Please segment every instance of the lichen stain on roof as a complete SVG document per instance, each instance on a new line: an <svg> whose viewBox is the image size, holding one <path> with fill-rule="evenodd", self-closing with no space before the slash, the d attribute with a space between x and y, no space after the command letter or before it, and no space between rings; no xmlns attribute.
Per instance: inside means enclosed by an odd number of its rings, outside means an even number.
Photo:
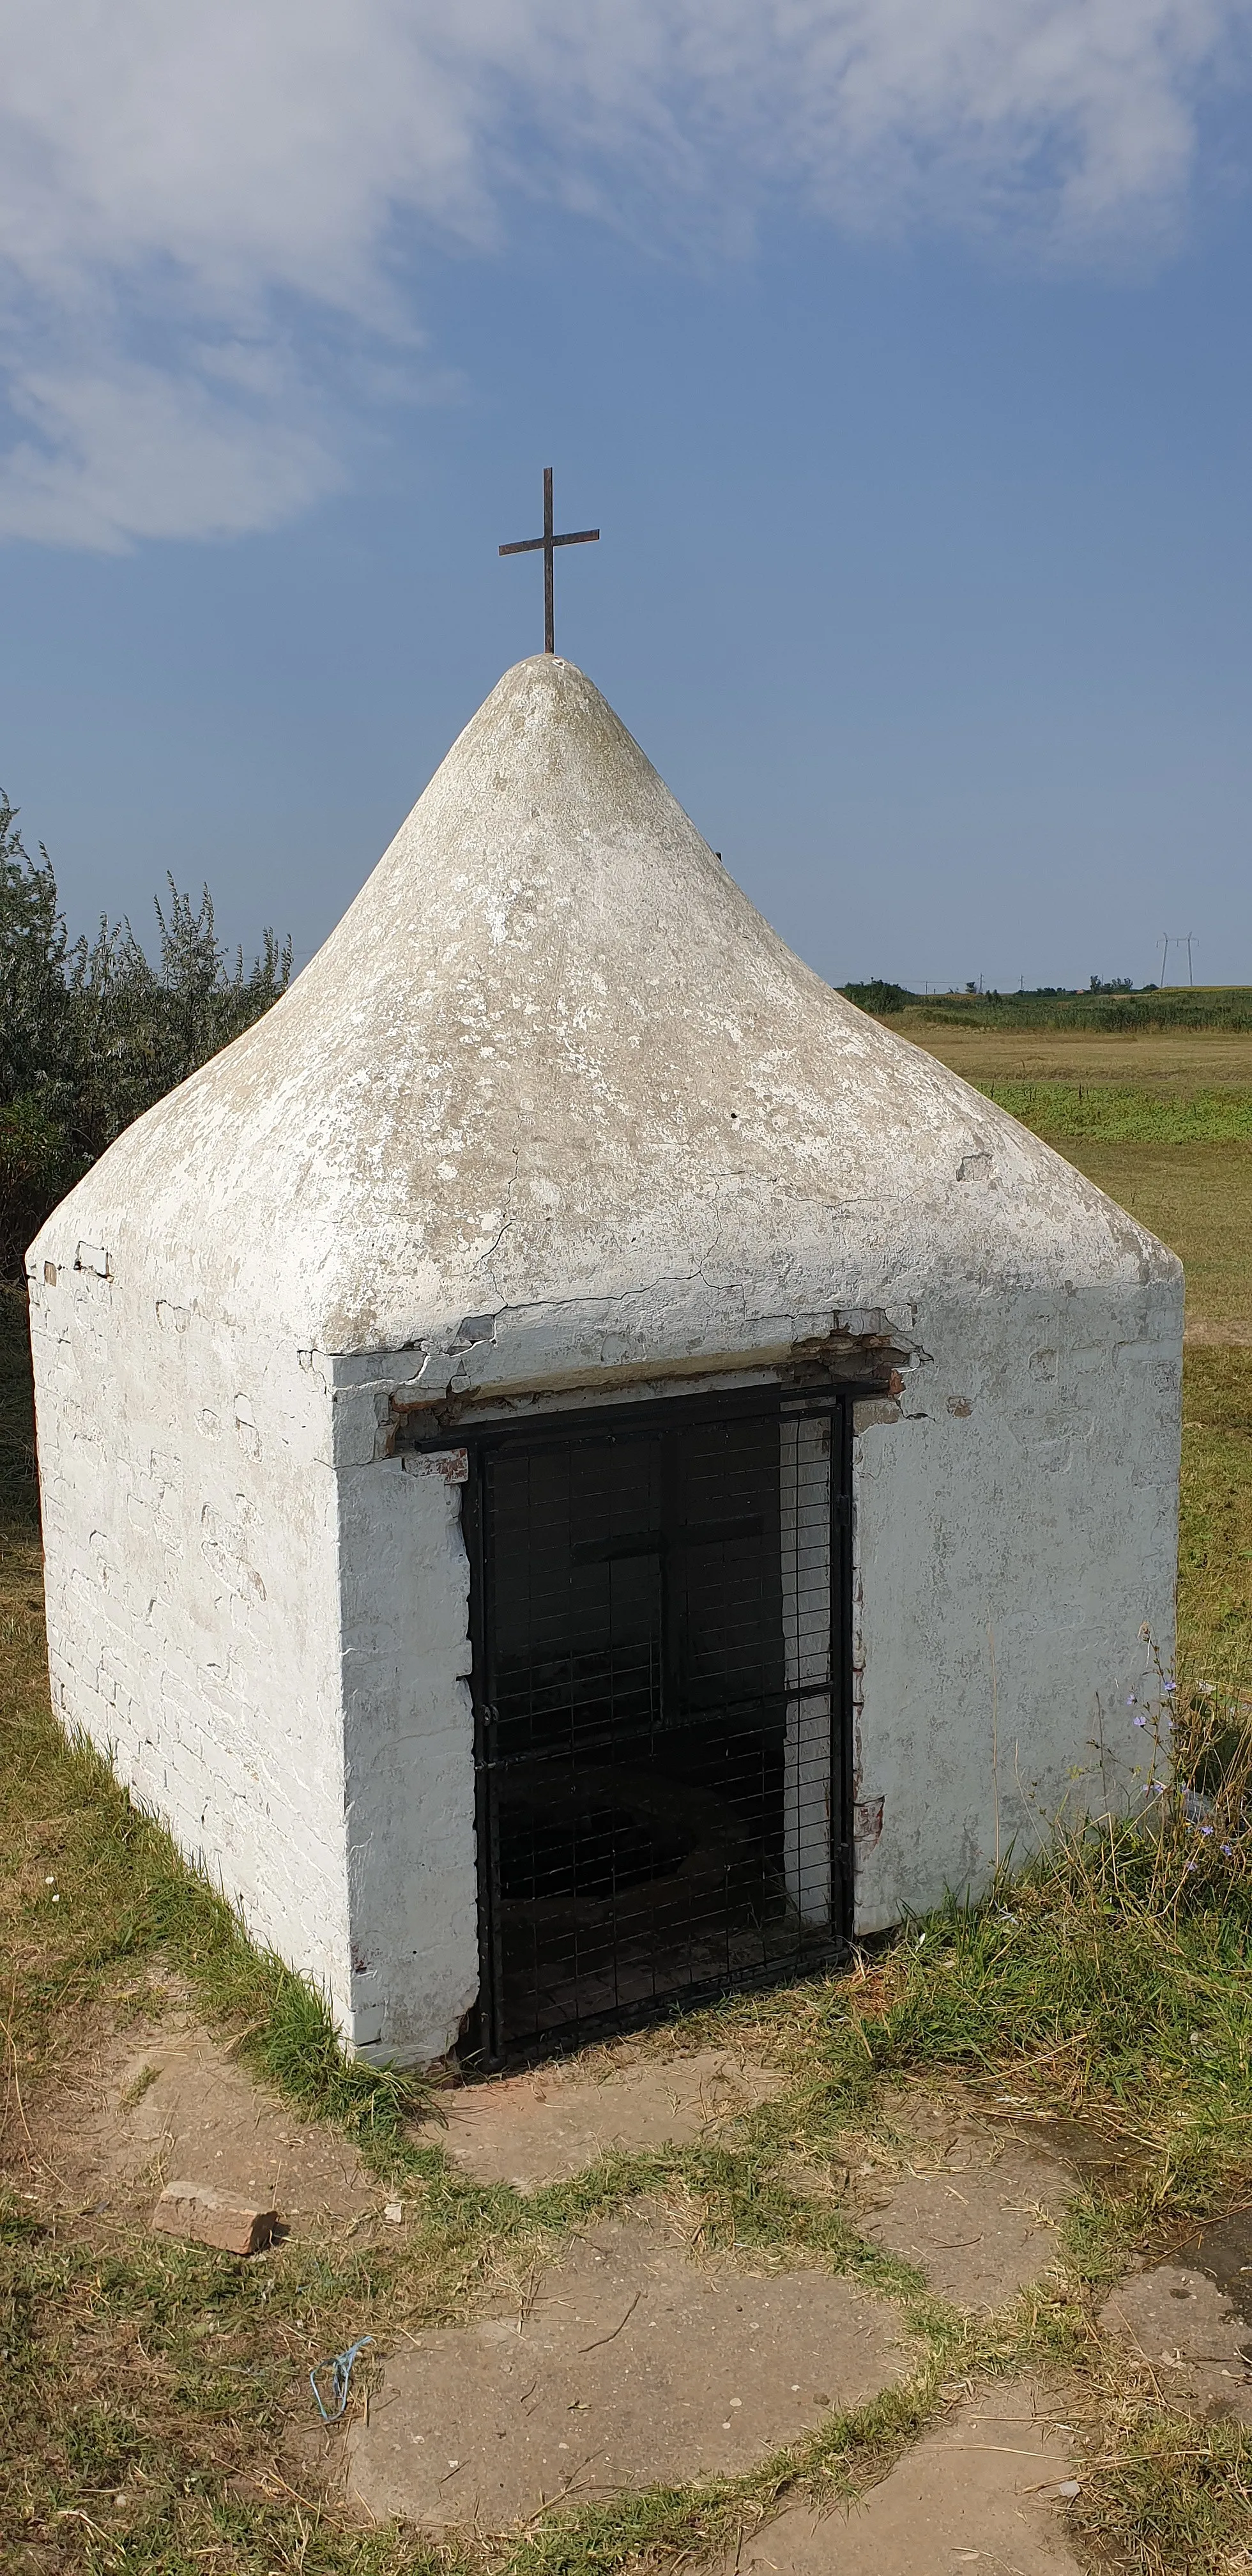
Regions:
<svg viewBox="0 0 1252 2576"><path fill-rule="evenodd" d="M732 1282L788 1306L880 1306L917 1297L938 1280L979 1291L1025 1279L1085 1284L1174 1274L1174 1258L1046 1146L940 1064L861 1013L788 950L719 863L594 685L570 662L539 656L508 671L455 744L336 930L272 1012L126 1132L70 1196L75 1226L155 1276L173 1262L210 1311L259 1316L323 1349L395 1348L469 1310L631 1296L662 1278Z"/></svg>

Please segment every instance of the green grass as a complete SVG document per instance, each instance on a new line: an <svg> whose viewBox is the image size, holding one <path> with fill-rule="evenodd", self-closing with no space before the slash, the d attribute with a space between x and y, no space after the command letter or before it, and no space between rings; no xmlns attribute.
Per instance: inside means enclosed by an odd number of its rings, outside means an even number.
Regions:
<svg viewBox="0 0 1252 2576"><path fill-rule="evenodd" d="M553 2246L565 2231L660 2195L680 2202L708 2247L823 2260L898 2303L919 2344L918 2368L904 2386L737 2482L654 2492L555 2515L496 2556L519 2576L609 2576L644 2545L663 2556L731 2538L739 2520L796 2481L839 2496L879 2474L937 2411L940 2384L1046 2363L1082 2369L1091 2345L1087 2306L1124 2248L1171 2219L1220 2207L1252 2164L1252 1996L1242 1969L1250 1927L1244 1883L1210 1879L1184 1903L1156 1901L1156 1851L1121 1844L1055 1846L1028 1876L978 1908L953 1907L896 1940L859 1982L833 1977L765 1998L733 1999L672 2035L678 2044L749 2038L788 2073L788 2090L756 2110L739 2145L613 2157L530 2198L463 2177L431 2143L367 2124L366 2154L402 2181L410 2216L404 2248L360 2258L346 2248L287 2247L261 2267L225 2265L193 2248L112 2241L99 2222L64 2235L12 2205L0 2245L12 2300L0 2342L20 2354L20 2371L0 2384L0 2410L39 2532L78 2512L98 2521L117 2490L128 2495L126 2567L166 2576L209 2569L225 2545L241 2570L310 2565L360 2576L410 2566L393 2535L360 2535L320 2506L310 2515L261 2491L286 2419L308 2405L302 2376L310 2347L330 2352L363 2330L387 2334L472 2310L509 2262ZM928 2297L910 2267L862 2239L837 2206L794 2189L788 2174L796 2152L819 2164L883 2117L884 2088L905 2075L957 2076L1088 2118L1136 2156L1133 2177L1117 2195L1082 2194L1069 2228L1069 2281L990 2325L973 2325ZM28 2066L50 2017L70 2025L135 1957L134 1924L195 1975L210 1951L212 2008L251 2013L270 1996L267 1962L221 1972L239 1937L226 1908L156 1845L96 1824L108 1860L76 1910L96 1919L121 1858L145 1900L115 1916L132 1937L84 1944L82 1922L38 1913L44 1971L21 2000ZM357 2124L316 2015L270 2065L304 2108ZM1170 2454L1153 2422L1131 2417L1134 2449L1108 2470L1104 2508L1133 2524L1132 2501ZM1246 2455L1225 2442L1185 2526L1239 2529ZM49 1736L36 1778L67 1795L70 1819L113 1814L113 1794ZM111 2563L85 2531L82 2566Z"/></svg>
<svg viewBox="0 0 1252 2576"><path fill-rule="evenodd" d="M380 2576L436 2566L474 2576L490 2566L517 2576L605 2576L645 2552L660 2557L732 2546L741 2528L792 2488L831 2500L851 2497L888 2467L937 2414L943 2388L965 2376L1010 2373L1043 2343L1058 2362L1071 2361L1084 2342L1084 2319L1071 2301L1031 2298L994 2323L972 2322L936 2307L910 2309L905 2318L920 2339L913 2373L861 2408L830 2416L810 2437L740 2476L651 2489L555 2510L492 2549L463 2534L434 2550L412 2533L364 2530L321 2504L278 2495L258 2465L279 2439L295 2393L289 2353L313 2300L342 2339L382 2288L359 2264L351 2280L301 2255L299 2283L280 2284L256 2265L227 2267L190 2247L152 2247L102 2264L82 2246L63 2248L26 2226L23 2313L10 2335L9 2429L38 2488L39 2527L78 2544L67 2564L186 2576L227 2559L231 2571L322 2570L331 2576ZM141 2346L142 2371L129 2357Z"/></svg>
<svg viewBox="0 0 1252 2576"><path fill-rule="evenodd" d="M1071 2515L1071 2526L1100 2568L1135 2568L1144 2576L1231 2576L1234 2569L1248 2565L1243 2543L1252 2524L1252 2454L1246 2434L1227 2422L1189 2428L1175 2419L1138 2425L1116 2451L1086 2468L1081 2499Z"/></svg>
<svg viewBox="0 0 1252 2576"><path fill-rule="evenodd" d="M295 2317L317 2301L329 2334L342 2333L374 2287L362 2262L326 2266L306 2254L285 2279L270 2266L227 2264L200 2249L142 2236L125 2246L53 2228L12 2205L0 2217L0 2282L9 2286L8 2302L0 2291L0 2339L9 2353L0 2405L9 2474L0 2485L0 2531L10 2540L29 2520L14 2473L36 2487L39 2523L55 2533L62 2517L77 2516L127 2534L127 2565L177 2568L179 2526L208 2520L226 2481L279 2439L294 2396ZM113 2499L121 2490L132 2508L119 2526ZM80 2563L95 2564L91 2546L84 2546Z"/></svg>
<svg viewBox="0 0 1252 2576"><path fill-rule="evenodd" d="M10 2016L38 2063L40 2029L52 2031L57 2010L71 1994L79 2007L107 1996L123 1971L133 1991L135 1975L158 1964L182 1980L208 2023L238 2032L238 2053L305 2113L332 2120L384 2169L407 2118L429 2102L429 2089L411 2078L346 2061L323 1998L273 1954L255 1948L237 1917L203 1877L185 1863L162 1827L135 1807L92 1748L49 1735L50 1718L24 1694L6 1729L7 1757L0 1789L0 1832L12 1872L0 1904L20 1977ZM54 1918L41 1864L55 1855L58 1902Z"/></svg>
<svg viewBox="0 0 1252 2576"><path fill-rule="evenodd" d="M1188 1351L1185 1372L1179 1605L1180 1649L1185 1665L1202 1680L1222 1674L1232 1686L1247 1689L1252 1671L1252 1348L1200 1347Z"/></svg>
<svg viewBox="0 0 1252 2576"><path fill-rule="evenodd" d="M1202 1089L1185 1098L1165 1096L1148 1088L1122 1084L998 1078L982 1079L976 1086L1030 1128L1055 1140L1083 1139L1178 1146L1252 1141L1252 1092L1231 1087Z"/></svg>

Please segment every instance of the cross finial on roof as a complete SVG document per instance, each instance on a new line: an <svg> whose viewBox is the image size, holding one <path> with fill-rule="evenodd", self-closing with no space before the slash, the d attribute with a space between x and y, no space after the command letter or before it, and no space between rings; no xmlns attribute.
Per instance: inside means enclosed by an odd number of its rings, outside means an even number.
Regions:
<svg viewBox="0 0 1252 2576"><path fill-rule="evenodd" d="M544 470L544 532L542 537L500 545L498 553L502 556L543 549L544 557L545 636L544 650L548 654L554 654L554 548L571 544L598 541L600 530L594 529L558 535L554 534L553 469L547 466Z"/></svg>

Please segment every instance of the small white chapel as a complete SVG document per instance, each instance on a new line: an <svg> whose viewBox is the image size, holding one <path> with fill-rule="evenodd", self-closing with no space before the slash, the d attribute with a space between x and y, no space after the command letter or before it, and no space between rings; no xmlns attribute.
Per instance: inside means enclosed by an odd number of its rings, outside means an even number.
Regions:
<svg viewBox="0 0 1252 2576"><path fill-rule="evenodd" d="M334 934L270 1013L123 1134L49 1218L28 1261L54 1702L278 1953L324 1988L348 2045L376 2060L425 2064L459 2045L487 2066L840 1958L851 1941L987 1880L1059 1810L1108 1802L1148 1644L1170 1655L1176 1558L1183 1286L1178 1260L1055 1152L933 1058L863 1014L792 954L738 888L589 678L550 652L511 668L458 739Z"/></svg>

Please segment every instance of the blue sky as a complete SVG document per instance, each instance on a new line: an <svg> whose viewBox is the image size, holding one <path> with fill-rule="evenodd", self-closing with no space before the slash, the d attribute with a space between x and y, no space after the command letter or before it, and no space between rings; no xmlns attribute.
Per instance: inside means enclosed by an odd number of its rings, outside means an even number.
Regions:
<svg viewBox="0 0 1252 2576"><path fill-rule="evenodd" d="M269 919L307 956L335 921L458 730L508 663L542 643L540 568L495 549L539 527L541 466L554 464L560 526L601 525L602 543L558 558L557 645L588 669L761 909L823 974L1011 984L1159 973L1159 934L1194 932L1199 980L1252 980L1252 790L1246 6L1206 0L645 0L628 14L566 0L467 0L456 41L423 0L190 0L170 21L153 0L4 1L14 95L0 111L7 412L0 413L0 778L52 852L74 925L127 909L142 930L164 873L212 888L223 928L246 941Z"/></svg>

